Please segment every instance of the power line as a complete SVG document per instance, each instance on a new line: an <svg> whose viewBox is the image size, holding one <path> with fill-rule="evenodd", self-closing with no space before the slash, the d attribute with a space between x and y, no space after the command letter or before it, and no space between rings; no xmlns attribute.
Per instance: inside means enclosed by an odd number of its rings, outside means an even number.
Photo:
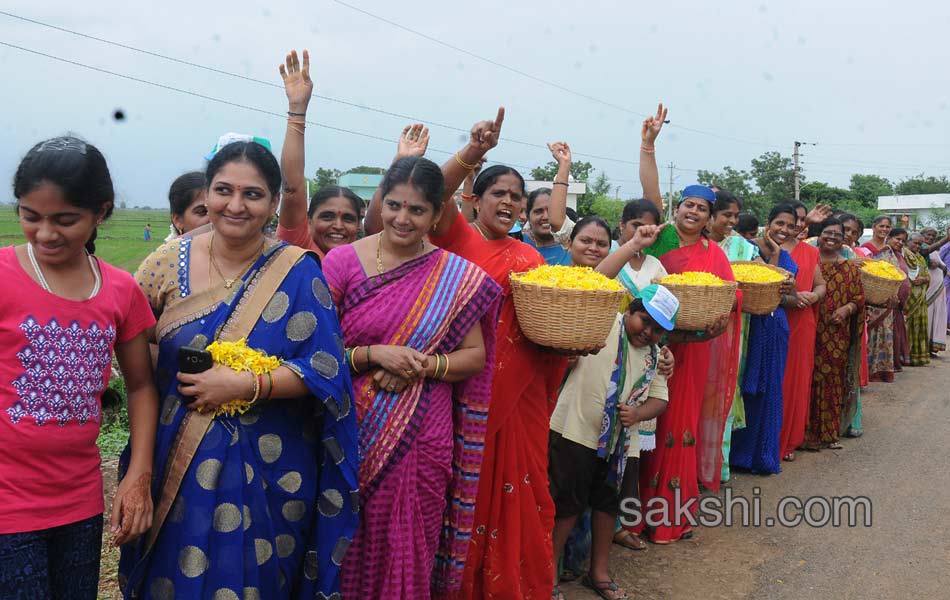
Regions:
<svg viewBox="0 0 950 600"><path fill-rule="evenodd" d="M406 26L341 0L332 0L333 2L374 19L452 50L542 84L622 112L645 118L651 116L570 88L492 59L480 55ZM711 132L672 123L669 126L683 130L724 140L746 144L777 148L776 145L726 136Z"/></svg>
<svg viewBox="0 0 950 600"><path fill-rule="evenodd" d="M1 15L83 38L167 61L261 85L283 90L283 86L275 83L235 73L203 64L166 55L157 52L55 25L1 10ZM404 114L312 92L314 98L413 122L419 122L453 131L468 134L471 130L431 120ZM634 161L580 152L572 152L577 156L635 166L640 163ZM547 150L547 145L511 138L502 138L502 141Z"/></svg>

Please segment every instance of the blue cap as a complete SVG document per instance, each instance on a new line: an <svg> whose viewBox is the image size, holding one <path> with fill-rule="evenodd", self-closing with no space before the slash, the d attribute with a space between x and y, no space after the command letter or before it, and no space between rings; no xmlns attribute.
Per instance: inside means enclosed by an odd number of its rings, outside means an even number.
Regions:
<svg viewBox="0 0 950 600"><path fill-rule="evenodd" d="M703 199L712 204L716 202L716 193L709 187L704 185L694 184L695 185L690 185L683 189L681 193L680 203L682 203L685 199L690 197Z"/></svg>
<svg viewBox="0 0 950 600"><path fill-rule="evenodd" d="M512 226L508 233L510 234L517 233L522 231L522 226L520 222L521 221L516 220L514 224Z"/></svg>
<svg viewBox="0 0 950 600"><path fill-rule="evenodd" d="M657 284L652 284L640 290L637 296L642 302L646 311L663 329L670 331L674 329L674 325L680 306L679 300L664 286Z"/></svg>

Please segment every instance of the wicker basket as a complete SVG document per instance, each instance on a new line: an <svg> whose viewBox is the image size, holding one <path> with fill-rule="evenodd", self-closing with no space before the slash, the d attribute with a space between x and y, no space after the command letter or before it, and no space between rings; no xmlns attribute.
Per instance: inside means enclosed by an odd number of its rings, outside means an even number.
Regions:
<svg viewBox="0 0 950 600"><path fill-rule="evenodd" d="M781 300L780 289L784 281L767 283L749 282L738 281L738 286L742 293L742 312L755 315L762 315L771 314L778 306ZM731 264L751 264L767 268L780 274L786 279L793 278L792 274L786 270L773 265L758 263L754 261L735 261Z"/></svg>
<svg viewBox="0 0 950 600"><path fill-rule="evenodd" d="M897 295L900 288L907 276L902 273L905 276L900 280L887 279L867 272L859 267L868 261L852 261L859 269L861 279L864 289L865 303L872 306L881 307L886 307L891 299Z"/></svg>
<svg viewBox="0 0 950 600"><path fill-rule="evenodd" d="M622 290L613 291L603 290L579 290L559 288L522 282L512 278L511 283L516 314L521 329L527 338L539 345L564 350L585 350L603 344L610 332L617 317L621 302L627 293Z"/></svg>
<svg viewBox="0 0 950 600"><path fill-rule="evenodd" d="M722 286L706 286L660 283L665 287L679 300L680 306L674 329L692 331L704 330L722 316L731 313L736 297L737 282L726 280ZM653 282L661 283L659 279Z"/></svg>

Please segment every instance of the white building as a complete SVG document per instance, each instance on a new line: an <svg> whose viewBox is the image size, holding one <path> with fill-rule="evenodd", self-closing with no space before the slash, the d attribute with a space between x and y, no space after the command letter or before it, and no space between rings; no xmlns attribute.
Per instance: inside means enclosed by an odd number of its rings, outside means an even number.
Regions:
<svg viewBox="0 0 950 600"><path fill-rule="evenodd" d="M908 216L907 226L911 229L917 229L930 225L932 216L935 211L950 211L950 194L920 194L918 195L878 196L878 210L892 217L895 221L895 225L900 224L904 227L902 216Z"/></svg>
<svg viewBox="0 0 950 600"><path fill-rule="evenodd" d="M586 193L586 183L577 181L571 179L569 181L567 197L567 206L575 210L577 209L577 197ZM549 188L553 189L553 181L541 181L529 180L524 183L526 183L526 189L528 193L540 188Z"/></svg>

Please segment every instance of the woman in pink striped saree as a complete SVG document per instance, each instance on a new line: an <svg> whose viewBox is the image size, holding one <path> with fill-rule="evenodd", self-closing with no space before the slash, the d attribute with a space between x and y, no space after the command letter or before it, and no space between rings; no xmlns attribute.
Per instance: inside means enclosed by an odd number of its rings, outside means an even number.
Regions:
<svg viewBox="0 0 950 600"><path fill-rule="evenodd" d="M339 312L345 344L353 372L354 398L358 421L361 462L359 473L361 523L343 565L343 596L349 598L415 598L446 597L458 590L470 537L488 413L495 332L501 288L477 266L449 252L433 247L423 238L441 212L442 176L438 166L422 158L403 158L393 164L382 184L384 231L328 253L322 266Z"/></svg>

